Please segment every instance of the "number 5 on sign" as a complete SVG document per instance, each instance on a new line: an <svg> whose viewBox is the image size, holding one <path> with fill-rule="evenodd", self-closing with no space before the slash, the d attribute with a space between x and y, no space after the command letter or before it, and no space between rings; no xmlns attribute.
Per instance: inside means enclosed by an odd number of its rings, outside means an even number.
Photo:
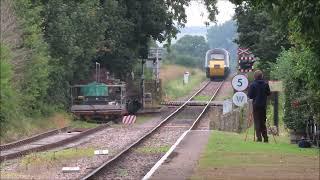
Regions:
<svg viewBox="0 0 320 180"><path fill-rule="evenodd" d="M234 76L232 80L232 84L233 88L237 91L241 91L245 90L248 86L248 80L246 76L244 75L238 75Z"/></svg>

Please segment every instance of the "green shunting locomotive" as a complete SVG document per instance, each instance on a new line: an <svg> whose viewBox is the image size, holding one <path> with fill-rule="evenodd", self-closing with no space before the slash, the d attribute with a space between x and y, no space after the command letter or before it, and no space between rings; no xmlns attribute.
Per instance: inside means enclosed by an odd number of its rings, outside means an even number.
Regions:
<svg viewBox="0 0 320 180"><path fill-rule="evenodd" d="M124 82L110 84L94 82L90 83L85 85L76 85L71 87L71 112L77 117L81 119L110 120L117 119L127 113L126 108L126 100L125 95L126 87Z"/></svg>

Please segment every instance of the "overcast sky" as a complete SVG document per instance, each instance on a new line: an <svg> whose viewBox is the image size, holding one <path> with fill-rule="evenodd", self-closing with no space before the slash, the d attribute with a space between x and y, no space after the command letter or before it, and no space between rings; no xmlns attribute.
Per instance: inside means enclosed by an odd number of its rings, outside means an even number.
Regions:
<svg viewBox="0 0 320 180"><path fill-rule="evenodd" d="M192 1L190 5L186 10L187 16L187 22L186 26L205 26L204 23L207 19L208 13L203 3L201 3L197 1ZM216 17L218 25L219 24L221 24L231 19L234 14L234 10L235 6L230 2L226 0L219 0L217 4L218 9L219 13Z"/></svg>

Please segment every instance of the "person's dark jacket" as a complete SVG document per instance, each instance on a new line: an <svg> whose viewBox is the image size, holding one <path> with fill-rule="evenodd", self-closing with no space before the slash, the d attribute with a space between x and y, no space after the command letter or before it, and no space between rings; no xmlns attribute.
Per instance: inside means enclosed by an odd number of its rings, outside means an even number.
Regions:
<svg viewBox="0 0 320 180"><path fill-rule="evenodd" d="M267 97L268 96L270 95L270 88L268 84L263 80L254 80L254 81L250 86L248 92L248 97L251 99L253 99L253 106L256 107L266 107Z"/></svg>

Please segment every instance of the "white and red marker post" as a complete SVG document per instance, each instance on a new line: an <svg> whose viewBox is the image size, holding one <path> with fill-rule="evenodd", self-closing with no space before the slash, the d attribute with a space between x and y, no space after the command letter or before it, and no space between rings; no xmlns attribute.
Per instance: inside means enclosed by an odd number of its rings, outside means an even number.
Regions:
<svg viewBox="0 0 320 180"><path fill-rule="evenodd" d="M134 115L126 115L128 116L123 116L122 123L125 124L129 125L135 123L136 119L136 116Z"/></svg>

